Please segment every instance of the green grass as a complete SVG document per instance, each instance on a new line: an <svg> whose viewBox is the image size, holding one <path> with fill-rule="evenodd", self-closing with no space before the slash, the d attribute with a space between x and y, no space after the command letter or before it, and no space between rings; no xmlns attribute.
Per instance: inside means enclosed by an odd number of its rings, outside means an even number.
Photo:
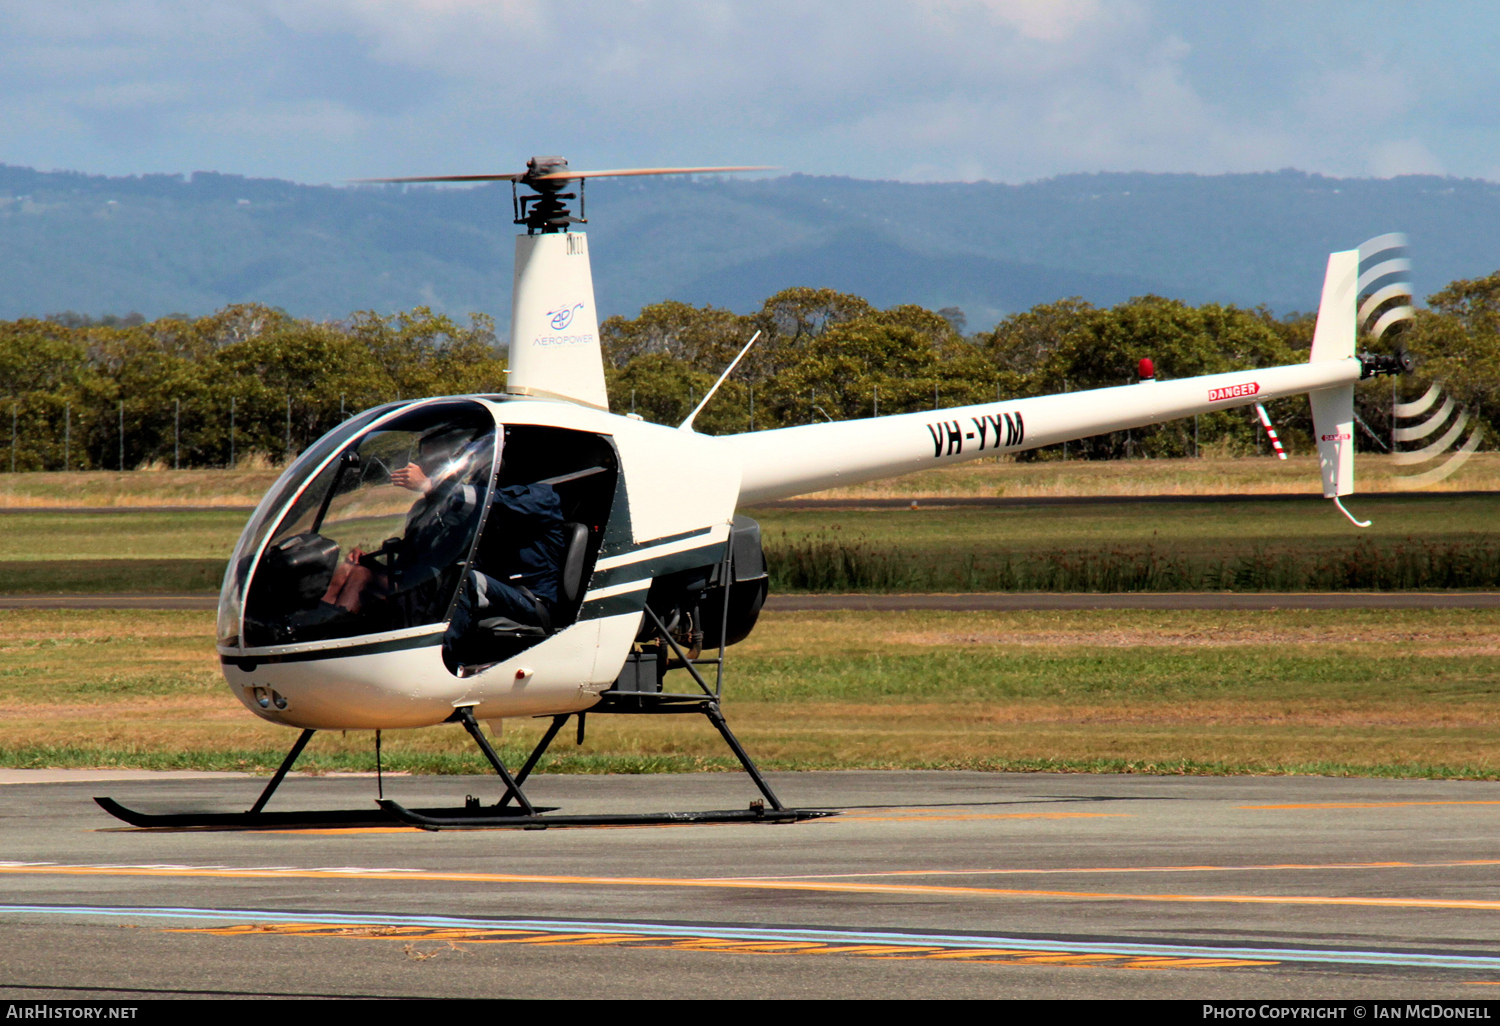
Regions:
<svg viewBox="0 0 1500 1026"><path fill-rule="evenodd" d="M1040 459L1022 462L1006 457L982 459L893 478L830 490L820 495L832 497L1006 496L1010 497L1108 495L1321 494L1317 456L1295 454L1285 462L1271 457L1204 457L1200 459L1062 460L1057 449L1043 451ZM1457 473L1424 491L1500 490L1500 452L1476 453ZM1361 453L1356 459L1360 494L1399 492L1412 467L1397 466L1384 454Z"/></svg>
<svg viewBox="0 0 1500 1026"><path fill-rule="evenodd" d="M971 508L750 510L760 520L776 591L1198 591L1202 589L1326 591L1330 589L1481 588L1500 586L1500 495L1371 495L1353 499L1352 506L1375 524L1362 532L1320 498L1233 502L1135 502L1108 505ZM0 517L0 592L214 591L223 575L223 563L245 523L245 514L206 510L189 513L124 513L102 514L12 513Z"/></svg>
<svg viewBox="0 0 1500 1026"><path fill-rule="evenodd" d="M285 748L272 747L166 751L149 746L117 746L84 744L24 745L0 746L0 766L15 768L117 768L260 773L270 775L285 757ZM740 768L732 756L713 757L656 755L650 756L571 754L559 746L560 755L548 755L543 767L546 772L578 774L633 774L726 771ZM381 767L388 773L492 776L493 770L479 753L406 752L384 749ZM306 751L295 767L299 773L375 772L374 753L364 744L357 750L328 749L315 743ZM499 745L497 750L507 765L519 765L530 752L530 745Z"/></svg>
<svg viewBox="0 0 1500 1026"><path fill-rule="evenodd" d="M104 514L12 513L0 514L0 593L60 592L64 593L217 592L227 561L248 517L244 512L206 510L168 513L129 512Z"/></svg>
<svg viewBox="0 0 1500 1026"><path fill-rule="evenodd" d="M785 771L860 769L1037 773L1102 773L1189 776L1275 775L1397 779L1500 780L1500 770L1491 765L1434 765L1337 762L1258 762L1089 758L1083 759L971 757L930 760L900 760L871 764L832 759L761 759L763 769ZM241 772L270 775L285 757L284 749L274 748L164 752L143 747L126 748L95 745L0 746L0 765L9 768L124 768L162 771ZM740 771L739 762L728 756L693 756L577 755L565 752L545 755L536 772L562 774L643 774ZM479 754L395 753L385 750L381 764L386 773L493 777L493 770ZM316 745L307 748L295 771L318 774L375 772L375 760L369 751L319 751ZM496 750L508 765L520 764L530 752L530 745L500 746Z"/></svg>
<svg viewBox="0 0 1500 1026"><path fill-rule="evenodd" d="M0 514L0 562L109 559L187 559L227 561L249 517L243 512L206 510L189 512L157 513L61 514L45 512Z"/></svg>
<svg viewBox="0 0 1500 1026"><path fill-rule="evenodd" d="M1437 494L1358 496L1345 501L1352 511L1373 523L1369 529L1354 528L1327 499L1314 498L1267 501L1138 503L1076 506L964 507L923 506L915 509L752 509L747 511L761 523L767 547L836 533L882 545L898 544L909 552L946 554L969 551L1011 551L1154 544L1180 552L1219 552L1227 546L1287 544L1334 547L1365 539L1392 541L1412 537L1433 541L1454 541L1492 535L1500 521L1500 495L1452 496Z"/></svg>
<svg viewBox="0 0 1500 1026"><path fill-rule="evenodd" d="M1436 610L928 612L768 614L749 640L732 650L725 711L748 748L769 769L903 768L1168 773L1284 773L1480 779L1500 779L1500 610ZM290 744L294 733L252 717L229 693L213 655L210 614L195 612L0 610L0 765L270 771ZM734 769L715 732L700 717L596 716L580 749L567 733L542 767L552 773L637 773ZM464 733L451 725L385 733L385 767L415 773L486 773ZM300 765L316 772L373 770L371 732L320 732ZM508 720L500 747L517 762L540 734L546 720Z"/></svg>
<svg viewBox="0 0 1500 1026"><path fill-rule="evenodd" d="M1500 587L1500 493L1458 496L1440 494L1359 496L1349 504L1374 526L1358 530L1323 499L984 508L927 506L916 509L751 509L760 521L776 591L959 591L1312 590ZM244 513L204 511L185 513L68 514L22 513L0 515L0 592L212 591L217 588L227 558L245 522Z"/></svg>
<svg viewBox="0 0 1500 1026"><path fill-rule="evenodd" d="M279 468L248 465L236 470L206 470L97 471L0 473L0 507L90 507L255 505L279 475Z"/></svg>
<svg viewBox="0 0 1500 1026"><path fill-rule="evenodd" d="M1364 496L1350 504L1374 524L1366 530L1354 527L1328 502L1318 498L1271 501L1139 503L988 508L924 506L917 509L775 509L754 511L760 521L776 591L1103 591L1404 589L1500 586L1500 539L1493 530L1500 517L1500 494L1464 496L1425 494Z"/></svg>
<svg viewBox="0 0 1500 1026"><path fill-rule="evenodd" d="M979 496L1217 494L1319 494L1320 478L1316 456L1296 454L1284 462L1268 456L1236 457L1204 455L1202 459L1060 460L1056 450L1047 450L1037 460L1018 462L1009 457L987 458L824 492L823 496ZM246 464L236 470L38 472L11 474L0 472L0 507L179 506L255 505L277 476L279 468ZM1427 491L1500 490L1500 452L1477 452L1457 473ZM1360 453L1357 460L1360 494L1399 492L1410 467L1395 466L1385 454Z"/></svg>
<svg viewBox="0 0 1500 1026"><path fill-rule="evenodd" d="M37 560L0 562L0 593L159 593L216 592L223 580L225 561L213 559L99 559L95 560Z"/></svg>
<svg viewBox="0 0 1500 1026"><path fill-rule="evenodd" d="M1285 652L1269 646L1251 654L1241 648L1169 651L1146 648L1091 650L1083 647L1044 651L942 649L904 654L889 652L849 652L761 658L741 668L735 697L752 701L878 701L893 698L906 700L995 702L1042 699L1080 702L1205 700L1280 701L1299 699L1315 692L1323 701L1354 700L1365 701L1409 699L1415 681L1427 697L1438 695L1446 702L1500 694L1500 663L1492 656L1461 657L1383 654L1364 658L1355 644L1308 650L1298 645Z"/></svg>

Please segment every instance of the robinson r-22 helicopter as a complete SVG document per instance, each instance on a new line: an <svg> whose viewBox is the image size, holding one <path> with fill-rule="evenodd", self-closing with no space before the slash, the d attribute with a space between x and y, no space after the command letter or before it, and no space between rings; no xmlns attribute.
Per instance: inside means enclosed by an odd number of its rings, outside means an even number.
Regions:
<svg viewBox="0 0 1500 1026"><path fill-rule="evenodd" d="M384 179L397 182L512 181L516 239L508 382L503 392L399 401L363 411L313 443L282 474L250 517L228 566L218 607L218 651L229 690L255 716L302 732L254 806L246 813L148 814L96 798L107 811L138 826L304 826L398 821L429 828L748 820L787 822L828 813L785 807L735 738L720 709L726 649L752 632L769 582L756 522L735 512L740 506L1309 393L1325 496L1338 504L1353 491L1353 386L1359 379L1411 370L1408 356L1355 353L1359 295L1390 293L1389 271L1410 265L1390 260L1361 276L1361 249L1330 254L1308 363L1158 382L1144 360L1138 384L922 412L712 437L693 431L693 420L750 347L743 349L685 421L674 429L608 410L587 239L570 207L591 177L760 170L752 167L575 171L561 157L537 157L519 174ZM570 717L582 742L587 714L704 714L719 731L763 796L744 810L569 817L533 805L521 786ZM265 806L316 730L374 730L378 765L381 731L447 724L465 727L504 785L498 804L412 810L382 796L370 811L267 812ZM548 730L517 773L505 766L478 725L518 717L552 717ZM691 688L667 688L673 670L684 670Z"/></svg>

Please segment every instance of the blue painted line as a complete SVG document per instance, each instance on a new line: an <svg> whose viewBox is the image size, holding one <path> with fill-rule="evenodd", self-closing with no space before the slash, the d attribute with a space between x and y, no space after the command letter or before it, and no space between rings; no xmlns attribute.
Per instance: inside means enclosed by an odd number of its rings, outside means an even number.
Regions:
<svg viewBox="0 0 1500 1026"><path fill-rule="evenodd" d="M1040 953L1112 954L1136 957L1219 958L1417 968L1436 968L1491 972L1500 971L1500 956L1475 956L1440 953L1361 951L1322 949L1237 947L1105 942L1097 943L967 934L792 928L736 927L618 921L532 919L524 918L488 919L434 915L325 913L179 907L118 906L0 905L0 915L56 915L153 919L183 922L249 923L314 923L344 926L408 926L463 929L522 930L556 934L594 932L638 935L644 938L697 937L734 941L901 945L928 947L1033 951Z"/></svg>

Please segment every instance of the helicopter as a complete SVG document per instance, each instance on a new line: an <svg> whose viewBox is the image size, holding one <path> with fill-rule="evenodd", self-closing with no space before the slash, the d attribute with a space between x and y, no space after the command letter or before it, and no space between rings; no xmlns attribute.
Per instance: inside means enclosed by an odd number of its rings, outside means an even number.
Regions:
<svg viewBox="0 0 1500 1026"><path fill-rule="evenodd" d="M731 731L721 709L728 648L751 634L767 595L769 579L758 526L739 507L1306 393L1310 396L1324 495L1358 526L1341 499L1354 491L1353 390L1357 380L1411 371L1410 356L1356 353L1359 296L1408 263L1386 261L1362 277L1361 249L1330 253L1308 362L1159 382L1148 359L1131 385L713 437L693 430L693 421L756 340L751 338L688 417L674 428L609 410L582 199L588 178L768 170L749 166L575 171L563 157L536 157L521 173L370 180L405 183L510 181L516 235L508 381L495 393L402 400L363 411L308 446L284 471L252 513L229 561L218 605L217 650L228 689L252 715L302 732L253 806L245 813L144 813L100 797L102 808L133 825L159 827L311 826L400 822L429 829L711 821L791 822L831 813L785 806ZM761 794L744 809L580 817L533 805L522 786L570 718L582 744L588 715L702 714L718 730ZM380 772L381 731L462 725L499 778L504 792L495 804L414 810L386 797ZM266 805L316 731L374 730L378 796L375 810L266 811ZM507 768L480 727L522 717L551 717L546 732L519 770ZM555 541L544 600L534 561L527 565L527 502L546 504ZM537 616L486 606L483 581L534 602Z"/></svg>

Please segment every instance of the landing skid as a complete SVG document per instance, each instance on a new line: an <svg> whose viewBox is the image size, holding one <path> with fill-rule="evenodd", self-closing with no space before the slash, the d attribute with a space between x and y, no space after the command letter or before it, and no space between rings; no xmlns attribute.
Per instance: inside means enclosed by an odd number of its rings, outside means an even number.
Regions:
<svg viewBox="0 0 1500 1026"><path fill-rule="evenodd" d="M101 808L131 825L144 828L211 829L303 829L349 827L388 827L401 824L405 820L394 817L380 806L367 810L331 810L296 812L268 812L153 814L132 810L107 797L96 797L95 801ZM438 818L447 823L462 824L469 820L492 820L498 818L493 808L467 806L456 808L427 808L402 811L409 816ZM520 810L514 810L513 818L526 818ZM537 808L538 812L553 811L549 808Z"/></svg>
<svg viewBox="0 0 1500 1026"><path fill-rule="evenodd" d="M408 809L389 799L379 801L380 808L400 822L430 830L511 828L534 829L595 826L749 822L785 823L836 815L832 810L786 809L770 810L757 806L750 809L632 814L562 815L496 815L493 807L482 810L484 814L453 817L454 810Z"/></svg>
<svg viewBox="0 0 1500 1026"><path fill-rule="evenodd" d="M461 808L408 808L393 800L380 798L371 810L317 810L269 813L263 809L316 731L304 730L252 808L244 813L146 813L133 810L107 797L94 798L103 810L135 827L215 830L353 828L411 826L429 830L569 827L751 822L762 823L789 823L837 814L828 810L792 809L784 807L729 729L714 699L688 695L633 695L621 701L606 694L594 711L630 713L702 713L715 725L765 798L746 809L632 814L550 815L556 808L534 806L520 788L571 715L558 715L517 774L512 776L481 731L470 708L459 708L452 718L464 726L505 785L505 794L495 805L483 805L471 796ZM583 736L585 714L577 714L580 743Z"/></svg>

